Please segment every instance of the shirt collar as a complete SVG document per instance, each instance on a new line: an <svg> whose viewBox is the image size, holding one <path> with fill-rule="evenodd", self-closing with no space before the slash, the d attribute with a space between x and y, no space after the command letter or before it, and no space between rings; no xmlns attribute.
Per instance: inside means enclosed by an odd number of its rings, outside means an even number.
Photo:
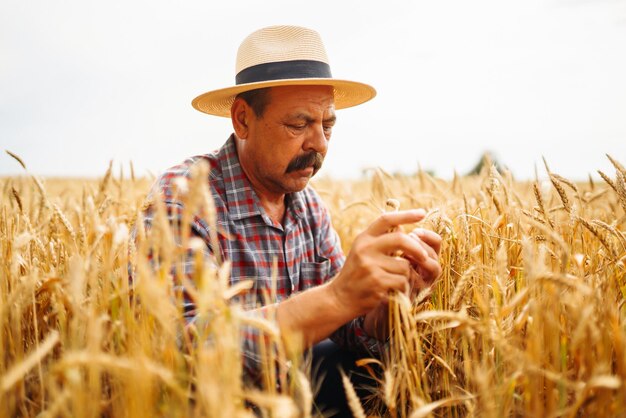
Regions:
<svg viewBox="0 0 626 418"><path fill-rule="evenodd" d="M241 167L237 152L234 133L232 134L219 152L219 158L224 184L226 199L226 204L231 218L235 220L239 220L259 215L263 218L266 223L272 226L272 222L260 204L259 198L253 189L249 180ZM290 212L296 219L304 217L305 207L303 192L288 193L285 200L286 204L286 211Z"/></svg>

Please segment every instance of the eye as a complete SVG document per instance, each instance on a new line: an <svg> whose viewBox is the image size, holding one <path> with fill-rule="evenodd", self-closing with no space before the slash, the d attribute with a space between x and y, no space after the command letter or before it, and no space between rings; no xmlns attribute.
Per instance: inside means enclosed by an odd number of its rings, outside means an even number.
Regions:
<svg viewBox="0 0 626 418"><path fill-rule="evenodd" d="M288 127L293 130L300 131L304 130L305 129L307 125L305 124L287 124L287 128Z"/></svg>

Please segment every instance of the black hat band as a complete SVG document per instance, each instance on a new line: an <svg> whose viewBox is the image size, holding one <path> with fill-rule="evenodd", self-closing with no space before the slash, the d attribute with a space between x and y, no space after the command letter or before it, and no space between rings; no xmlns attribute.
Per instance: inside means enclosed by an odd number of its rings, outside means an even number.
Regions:
<svg viewBox="0 0 626 418"><path fill-rule="evenodd" d="M236 76L236 84L238 85L259 82L286 79L313 78L332 78L330 67L327 63L313 60L293 60L291 61L282 61L259 64L245 69L239 72Z"/></svg>

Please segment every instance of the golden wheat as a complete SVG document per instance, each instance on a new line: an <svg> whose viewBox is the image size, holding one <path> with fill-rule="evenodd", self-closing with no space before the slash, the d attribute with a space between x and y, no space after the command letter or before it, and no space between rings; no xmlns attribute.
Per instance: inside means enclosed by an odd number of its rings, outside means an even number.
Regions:
<svg viewBox="0 0 626 418"><path fill-rule="evenodd" d="M610 158L617 172L614 179L600 172L604 182L573 182L548 171L553 190L542 188L539 182L514 182L511 175L486 166L478 176L454 178L449 184L420 170L415 177L392 176L378 169L367 180L344 182L322 178L314 184L329 207L346 253L357 235L385 208L425 207L428 216L418 225L439 232L444 240L440 257L443 273L435 285L412 302L403 294L394 295L390 319L393 328L386 356L379 361L363 359L359 364L379 379L378 404L363 412L347 383L345 387L356 415L402 417L500 417L504 416L597 417L626 416L626 190L622 165ZM246 316L230 300L251 285L251 281L228 286L228 261L210 265L197 258L196 287L189 292L198 307L200 322L187 327L176 288L167 275L183 254L172 241L172 230L161 202L151 202L156 214L150 234L138 227L136 240L128 239L134 224L141 225L145 194L152 180L136 178L132 164L128 178L109 167L100 181L41 179L31 175L1 179L0 236L0 416L83 417L195 417L308 416L314 413L310 383L300 358L299 338L282 335L272 318L257 319ZM179 196L192 211L183 216L181 238L189 248L199 247L185 231L194 212L214 223L211 195L204 181L207 167L199 167L191 182L177 184ZM264 377L261 390L243 386L239 330L242 324L255 327L265 336L262 349ZM160 254L162 263L155 272L149 254ZM381 376L368 367L373 362L383 367ZM19 156L8 154L25 168ZM128 283L129 268L135 281Z"/></svg>

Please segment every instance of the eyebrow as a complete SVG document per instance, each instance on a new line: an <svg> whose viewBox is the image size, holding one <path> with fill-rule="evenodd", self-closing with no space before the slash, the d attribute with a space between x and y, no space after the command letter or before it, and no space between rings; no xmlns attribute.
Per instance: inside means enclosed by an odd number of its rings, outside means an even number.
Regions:
<svg viewBox="0 0 626 418"><path fill-rule="evenodd" d="M315 118L313 118L309 115L304 113L297 113L287 118L292 119L300 119L306 121L304 122L310 123L315 122ZM336 115L334 114L333 114L327 118L323 119L322 123L335 123L337 119Z"/></svg>
<svg viewBox="0 0 626 418"><path fill-rule="evenodd" d="M335 123L337 119L336 115L333 112L332 116L329 117L323 120L323 123Z"/></svg>

